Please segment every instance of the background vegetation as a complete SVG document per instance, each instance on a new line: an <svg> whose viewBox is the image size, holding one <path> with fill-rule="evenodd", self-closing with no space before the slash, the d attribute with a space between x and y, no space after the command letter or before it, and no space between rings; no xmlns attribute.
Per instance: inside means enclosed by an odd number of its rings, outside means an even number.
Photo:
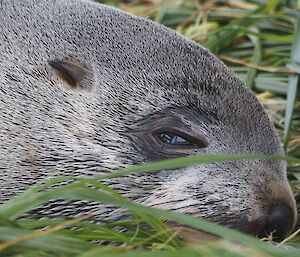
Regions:
<svg viewBox="0 0 300 257"><path fill-rule="evenodd" d="M278 245L270 242L263 242L259 240L205 221L200 220L180 214L152 209L129 202L98 181L108 176L93 180L89 179L74 179L73 183L45 191L40 190L60 182L63 178L37 185L24 194L0 207L0 256L78 256L82 257L97 256L206 256L300 256L300 248L299 223L296 227L294 235ZM231 67L248 86L257 93L259 99L268 112L283 142L287 155L298 160L289 161L288 175L300 210L300 90L297 91L300 69L300 1L292 0L280 1L276 0L266 1L262 0L252 1L234 0L230 1L138 0L126 1L108 0L103 2L116 6L128 12L154 20L172 28L207 47ZM97 201L129 208L133 214L133 218L123 221L109 223L93 224L85 221L98 213L93 213L70 220L52 219L32 220L24 218L20 219L24 213L51 199L62 198ZM206 156L202 157L190 157L184 160L168 161L129 169L118 172L114 176L125 175L134 172L147 172L155 170L227 159L238 159L242 156ZM170 220L221 236L217 238L213 236L192 231L182 227L170 229L163 221ZM105 242L107 246L89 243L92 242ZM179 234L184 235L185 241L181 240Z"/></svg>

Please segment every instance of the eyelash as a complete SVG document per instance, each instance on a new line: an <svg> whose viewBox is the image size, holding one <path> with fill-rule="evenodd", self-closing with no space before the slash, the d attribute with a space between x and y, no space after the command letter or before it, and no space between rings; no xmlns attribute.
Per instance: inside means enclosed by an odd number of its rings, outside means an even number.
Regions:
<svg viewBox="0 0 300 257"><path fill-rule="evenodd" d="M162 142L171 145L175 145L179 146L186 145L195 145L195 144L189 141L189 140L182 136L180 136L176 134L168 132L163 132L159 134L159 137ZM176 141L179 140L179 142Z"/></svg>
<svg viewBox="0 0 300 257"><path fill-rule="evenodd" d="M166 149L170 148L171 149L198 149L207 147L207 142L204 140L197 137L192 136L185 133L184 132L171 129L166 129L164 130L160 129L160 130L153 133L154 138L156 138L157 143L162 147L166 148Z"/></svg>

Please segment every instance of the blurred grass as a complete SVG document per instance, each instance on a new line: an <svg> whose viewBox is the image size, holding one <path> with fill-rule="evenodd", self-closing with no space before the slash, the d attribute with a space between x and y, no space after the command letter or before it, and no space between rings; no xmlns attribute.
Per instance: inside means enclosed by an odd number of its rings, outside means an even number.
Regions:
<svg viewBox="0 0 300 257"><path fill-rule="evenodd" d="M191 257L196 256L246 256L300 256L300 236L296 235L299 225L295 228L296 234L280 245L270 244L212 223L181 214L157 210L129 202L96 179L76 179L70 184L45 191L41 190L59 182L60 179L36 185L18 197L0 206L0 256L78 256L82 257L99 256L187 256ZM298 210L300 207L300 106L298 78L300 71L300 23L300 1L292 0L280 1L276 0L266 1L262 0L248 1L234 0L230 1L138 0L126 1L108 0L103 2L116 6L128 12L154 20L172 28L207 47L226 63L255 92L270 116L285 146L287 155L298 160L289 160L288 175L297 200ZM52 219L36 220L21 218L24 213L49 200L58 198L91 200L126 207L131 211L133 217L123 221L105 222L97 224L88 222L89 218L97 215L96 211L72 220ZM134 172L145 172L177 166L235 158L239 159L243 156L206 156L174 161L166 161L125 170L115 173L119 176ZM168 219L221 237L215 237L193 231L187 231L182 227L171 228L165 224ZM185 237L183 242L178 235L183 232Z"/></svg>

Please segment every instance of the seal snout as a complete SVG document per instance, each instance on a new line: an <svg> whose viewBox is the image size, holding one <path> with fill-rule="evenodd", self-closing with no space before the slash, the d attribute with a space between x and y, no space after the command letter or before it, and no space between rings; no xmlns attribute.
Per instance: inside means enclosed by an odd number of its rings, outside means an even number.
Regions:
<svg viewBox="0 0 300 257"><path fill-rule="evenodd" d="M272 239L275 241L282 241L287 235L290 232L294 225L295 219L292 211L287 205L283 204L279 204L270 208L266 218L266 224L262 231L257 235L260 237L267 237L272 234Z"/></svg>

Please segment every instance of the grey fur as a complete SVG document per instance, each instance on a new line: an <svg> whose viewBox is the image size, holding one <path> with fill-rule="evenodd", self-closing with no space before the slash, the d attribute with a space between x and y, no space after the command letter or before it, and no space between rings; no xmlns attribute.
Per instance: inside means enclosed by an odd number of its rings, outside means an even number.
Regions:
<svg viewBox="0 0 300 257"><path fill-rule="evenodd" d="M116 9L82 0L0 0L0 176L0 201L4 201L23 191L30 185L47 176L72 175L92 176L142 162L179 156L187 153L168 153L163 149L152 145L148 136L154 124L165 122L167 127L170 117L204 139L208 146L191 151L190 154L220 153L247 153L284 154L266 114L253 93L220 61L207 50L176 33L156 23L129 15ZM153 174L120 178L112 182L112 186L129 198L147 205L180 211L212 220L256 235L264 225L268 211L274 205L283 203L293 212L292 224L295 222L295 203L287 182L285 164L280 161L261 161L257 160L219 163L188 168L177 171L165 171ZM90 72L79 83L77 88L68 88L50 64L53 59L80 65ZM35 215L74 216L100 206L89 203L73 202L50 203L36 211ZM121 214L112 208L102 206L102 217L113 219L120 218Z"/></svg>

